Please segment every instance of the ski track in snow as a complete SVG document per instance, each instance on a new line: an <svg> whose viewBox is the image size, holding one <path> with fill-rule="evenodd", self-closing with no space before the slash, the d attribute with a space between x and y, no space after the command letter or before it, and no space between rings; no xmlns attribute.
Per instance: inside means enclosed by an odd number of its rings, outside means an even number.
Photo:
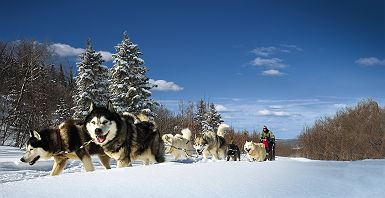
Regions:
<svg viewBox="0 0 385 198"><path fill-rule="evenodd" d="M0 146L0 197L53 197L93 197L93 198L110 196L155 197L245 197L337 197L385 197L385 159L345 162L311 160L303 158L297 158L277 157L277 161L259 162L248 162L243 155L241 162L208 160L200 158L174 161L172 156L167 155L165 163L144 166L139 162L134 163L132 167L116 169L116 164L112 161L112 170L105 170L96 157L92 157L96 170L90 173L86 173L80 161L70 160L61 175L53 177L49 175L53 165L53 159L47 160L40 160L33 166L19 161L24 151L17 148Z"/></svg>

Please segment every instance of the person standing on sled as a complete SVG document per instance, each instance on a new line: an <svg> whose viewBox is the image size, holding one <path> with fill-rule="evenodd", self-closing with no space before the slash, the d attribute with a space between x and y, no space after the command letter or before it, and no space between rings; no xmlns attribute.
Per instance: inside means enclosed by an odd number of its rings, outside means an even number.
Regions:
<svg viewBox="0 0 385 198"><path fill-rule="evenodd" d="M275 137L273 133L265 126L263 126L263 130L260 132L259 136L260 142L264 144L265 146L266 151L267 155L267 159L271 160L275 160ZM265 159L266 161L266 158Z"/></svg>

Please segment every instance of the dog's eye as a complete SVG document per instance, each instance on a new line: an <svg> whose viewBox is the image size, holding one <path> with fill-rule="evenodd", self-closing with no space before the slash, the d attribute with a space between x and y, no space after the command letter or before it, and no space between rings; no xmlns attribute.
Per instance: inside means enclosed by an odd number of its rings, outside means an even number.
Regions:
<svg viewBox="0 0 385 198"><path fill-rule="evenodd" d="M95 121L90 122L93 124L95 124Z"/></svg>
<svg viewBox="0 0 385 198"><path fill-rule="evenodd" d="M108 121L103 121L102 124L104 125L108 123Z"/></svg>

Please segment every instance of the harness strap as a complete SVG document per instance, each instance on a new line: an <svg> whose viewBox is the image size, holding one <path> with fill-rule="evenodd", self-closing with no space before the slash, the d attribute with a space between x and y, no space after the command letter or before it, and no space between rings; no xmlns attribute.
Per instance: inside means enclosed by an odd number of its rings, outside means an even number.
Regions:
<svg viewBox="0 0 385 198"><path fill-rule="evenodd" d="M56 131L58 145L59 151L57 152L62 152L63 150L62 145L62 141L60 133L60 129L58 128Z"/></svg>
<svg viewBox="0 0 385 198"><path fill-rule="evenodd" d="M54 155L67 154L71 152L69 152L64 150L62 144L62 140L60 134L60 130L59 127L56 131L58 145L59 149L58 151L54 153ZM74 151L77 151L84 148L85 147L93 141L92 139L86 142L77 149Z"/></svg>
<svg viewBox="0 0 385 198"><path fill-rule="evenodd" d="M187 151L196 151L194 150L189 150L173 146L174 145L167 144L165 145L170 147L170 149L168 153L171 154L174 149L180 150L184 151L187 156L192 157L194 156L188 154Z"/></svg>

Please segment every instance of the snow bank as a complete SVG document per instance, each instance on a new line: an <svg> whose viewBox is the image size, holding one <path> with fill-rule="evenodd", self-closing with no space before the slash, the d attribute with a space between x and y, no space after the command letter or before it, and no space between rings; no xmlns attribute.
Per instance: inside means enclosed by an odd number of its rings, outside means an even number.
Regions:
<svg viewBox="0 0 385 198"><path fill-rule="evenodd" d="M38 161L35 169L14 161L19 159L23 151L19 152L9 147L0 147L0 175L2 179L0 185L0 197L67 197L150 197L259 197L383 197L385 192L385 160L369 160L350 162L322 161L316 161L299 158L292 158L278 157L276 161L262 163L243 161L233 162L206 160L195 160L171 161L171 156L167 156L168 162L146 166L136 164L132 167L119 169L104 170L95 158L96 172L86 173L79 162L71 161L62 175L53 177L48 176L52 161ZM4 179L4 175L8 175L8 180ZM29 178L28 175L35 175Z"/></svg>

